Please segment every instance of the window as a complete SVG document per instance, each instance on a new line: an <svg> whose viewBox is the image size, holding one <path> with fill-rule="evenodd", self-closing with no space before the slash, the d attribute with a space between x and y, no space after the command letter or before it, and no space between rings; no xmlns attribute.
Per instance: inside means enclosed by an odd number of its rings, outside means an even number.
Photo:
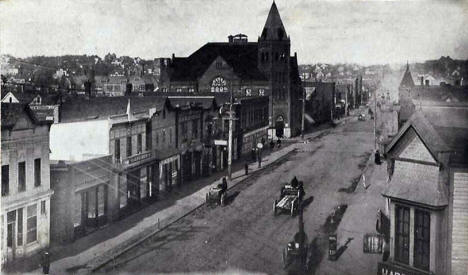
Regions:
<svg viewBox="0 0 468 275"><path fill-rule="evenodd" d="M166 140L166 133L165 129L163 129L162 136L162 143L165 144Z"/></svg>
<svg viewBox="0 0 468 275"><path fill-rule="evenodd" d="M46 201L44 200L45 201L41 201L41 214L44 215L46 214Z"/></svg>
<svg viewBox="0 0 468 275"><path fill-rule="evenodd" d="M190 93L194 93L195 91L195 89L193 88L189 88L188 92Z"/></svg>
<svg viewBox="0 0 468 275"><path fill-rule="evenodd" d="M120 162L120 157L121 159L120 152L120 141L119 139L115 139L114 144L114 156L116 161L119 162Z"/></svg>
<svg viewBox="0 0 468 275"><path fill-rule="evenodd" d="M22 162L18 163L18 191L21 192L26 190L26 181L25 166L25 162Z"/></svg>
<svg viewBox="0 0 468 275"><path fill-rule="evenodd" d="M13 246L14 232L15 231L13 231L16 220L16 212L15 210L7 213L7 247L11 247Z"/></svg>
<svg viewBox="0 0 468 275"><path fill-rule="evenodd" d="M395 222L395 260L403 263L408 264L409 262L409 243L410 211L408 207L396 206L395 217L396 221Z"/></svg>
<svg viewBox="0 0 468 275"><path fill-rule="evenodd" d="M33 242L37 240L37 206L35 203L34 205L28 206L27 209L27 243L29 243Z"/></svg>
<svg viewBox="0 0 468 275"><path fill-rule="evenodd" d="M41 159L39 158L34 160L34 186L36 186L36 187L41 185Z"/></svg>
<svg viewBox="0 0 468 275"><path fill-rule="evenodd" d="M137 153L141 153L142 151L142 134L138 134L137 137Z"/></svg>
<svg viewBox="0 0 468 275"><path fill-rule="evenodd" d="M1 185L2 191L2 196L4 196L8 195L9 191L9 165L2 165L1 178L2 176L2 187Z"/></svg>
<svg viewBox="0 0 468 275"><path fill-rule="evenodd" d="M211 92L227 92L227 82L221 77L216 77L212 82L211 88Z"/></svg>
<svg viewBox="0 0 468 275"><path fill-rule="evenodd" d="M251 96L252 94L251 89L246 89L245 92L246 92L246 96Z"/></svg>
<svg viewBox="0 0 468 275"><path fill-rule="evenodd" d="M181 135L182 139L186 139L187 137L187 133L188 129L187 126L187 122L185 121L183 122L181 122Z"/></svg>
<svg viewBox="0 0 468 275"><path fill-rule="evenodd" d="M259 94L260 96L264 96L265 94L265 90L263 89L259 89Z"/></svg>
<svg viewBox="0 0 468 275"><path fill-rule="evenodd" d="M159 134L156 130L155 135L155 143L157 147L159 143Z"/></svg>
<svg viewBox="0 0 468 275"><path fill-rule="evenodd" d="M183 91L182 90L181 88L177 88L176 91L177 92L179 93Z"/></svg>
<svg viewBox="0 0 468 275"><path fill-rule="evenodd" d="M131 136L129 137L127 137L126 148L126 153L127 157L131 156L132 154L132 140Z"/></svg>
<svg viewBox="0 0 468 275"><path fill-rule="evenodd" d="M17 245L19 246L23 245L23 208L19 208L17 211L18 218L17 225Z"/></svg>
<svg viewBox="0 0 468 275"><path fill-rule="evenodd" d="M415 215L414 228L415 226L414 235L414 266L425 270L429 270L430 244L430 213L426 211L415 209Z"/></svg>
<svg viewBox="0 0 468 275"><path fill-rule="evenodd" d="M169 144L172 144L173 133L173 129L171 127L169 130Z"/></svg>

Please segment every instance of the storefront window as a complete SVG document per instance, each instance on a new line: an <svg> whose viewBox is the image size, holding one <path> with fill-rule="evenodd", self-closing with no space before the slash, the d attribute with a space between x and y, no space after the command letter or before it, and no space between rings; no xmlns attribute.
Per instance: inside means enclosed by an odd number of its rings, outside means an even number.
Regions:
<svg viewBox="0 0 468 275"><path fill-rule="evenodd" d="M96 218L96 194L95 189L94 189L87 191L88 195L88 219L92 219Z"/></svg>
<svg viewBox="0 0 468 275"><path fill-rule="evenodd" d="M120 208L122 208L126 206L127 204L127 189L126 184L125 184L121 182L119 184L120 203ZM122 181L122 178L121 179Z"/></svg>
<svg viewBox="0 0 468 275"><path fill-rule="evenodd" d="M20 246L23 244L23 208L21 208L17 210L18 219L17 224L17 245Z"/></svg>
<svg viewBox="0 0 468 275"><path fill-rule="evenodd" d="M82 193L75 193L73 200L73 221L74 227L80 226L81 224L81 220L82 202Z"/></svg>
<svg viewBox="0 0 468 275"><path fill-rule="evenodd" d="M101 185L99 186L98 187L98 216L100 217L104 215L105 213L105 185Z"/></svg>
<svg viewBox="0 0 468 275"><path fill-rule="evenodd" d="M429 270L430 243L430 213L426 211L419 210L415 210L415 219L414 242L414 266L425 270Z"/></svg>
<svg viewBox="0 0 468 275"><path fill-rule="evenodd" d="M409 233L410 221L409 223L410 215L410 211L408 207L396 206L396 210L395 216L396 214L395 231L395 260L403 263L408 264L409 262Z"/></svg>
<svg viewBox="0 0 468 275"><path fill-rule="evenodd" d="M27 243L29 243L33 242L37 240L37 206L35 203L34 205L28 206L27 209Z"/></svg>
<svg viewBox="0 0 468 275"><path fill-rule="evenodd" d="M147 195L147 167L143 167L145 168L141 168L140 175L140 194L141 198L145 198Z"/></svg>
<svg viewBox="0 0 468 275"><path fill-rule="evenodd" d="M13 245L14 233L13 231L16 220L16 212L15 210L7 213L7 247L12 247Z"/></svg>

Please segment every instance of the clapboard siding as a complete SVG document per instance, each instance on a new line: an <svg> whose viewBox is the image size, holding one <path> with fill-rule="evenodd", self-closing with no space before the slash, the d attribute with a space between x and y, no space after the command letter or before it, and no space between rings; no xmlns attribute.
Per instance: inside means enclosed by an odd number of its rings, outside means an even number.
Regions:
<svg viewBox="0 0 468 275"><path fill-rule="evenodd" d="M452 274L462 274L464 275L468 274L468 173L459 173L454 173L453 210L452 244Z"/></svg>

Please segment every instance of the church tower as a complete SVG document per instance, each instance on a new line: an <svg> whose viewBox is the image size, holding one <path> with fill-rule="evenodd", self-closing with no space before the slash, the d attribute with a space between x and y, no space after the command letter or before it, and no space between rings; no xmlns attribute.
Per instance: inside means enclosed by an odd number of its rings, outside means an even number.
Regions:
<svg viewBox="0 0 468 275"><path fill-rule="evenodd" d="M290 127L291 123L290 104L291 91L290 74L290 39L287 35L276 4L273 2L263 29L261 35L258 39L258 68L269 79L271 92L270 104L270 127L274 129L274 135L280 137L287 136L291 136Z"/></svg>

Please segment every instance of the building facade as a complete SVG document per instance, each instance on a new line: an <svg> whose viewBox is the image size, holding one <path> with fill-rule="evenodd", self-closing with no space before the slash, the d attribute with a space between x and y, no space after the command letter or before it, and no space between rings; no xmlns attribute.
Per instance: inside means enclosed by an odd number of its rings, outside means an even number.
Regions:
<svg viewBox="0 0 468 275"><path fill-rule="evenodd" d="M389 261L379 263L378 274L389 274L398 272L402 274L467 274L468 270L468 168L468 108L451 108L433 106L416 111L403 126L387 148L389 163L389 184L382 194L387 200L387 212L390 222L388 237L390 250Z"/></svg>
<svg viewBox="0 0 468 275"><path fill-rule="evenodd" d="M53 193L50 187L49 152L49 131L50 123L39 121L30 108L26 105L9 103L10 104L2 104L1 155L2 172L1 179L2 183L1 190L2 197L1 204L1 238L2 264L8 263L18 257L28 256L38 252L48 247L50 239L50 200Z"/></svg>
<svg viewBox="0 0 468 275"><path fill-rule="evenodd" d="M296 53L293 57L290 53L290 39L286 32L275 3L273 3L262 32L257 42L248 42L247 36L241 34L230 36L228 43L208 43L186 58L174 57L161 61L161 68L160 91L167 92L210 93L225 93L232 92L236 96L266 95L270 97L269 118L269 132L270 138L283 137L289 137L299 134L301 127L301 105L300 101L302 94L301 82L299 76Z"/></svg>

